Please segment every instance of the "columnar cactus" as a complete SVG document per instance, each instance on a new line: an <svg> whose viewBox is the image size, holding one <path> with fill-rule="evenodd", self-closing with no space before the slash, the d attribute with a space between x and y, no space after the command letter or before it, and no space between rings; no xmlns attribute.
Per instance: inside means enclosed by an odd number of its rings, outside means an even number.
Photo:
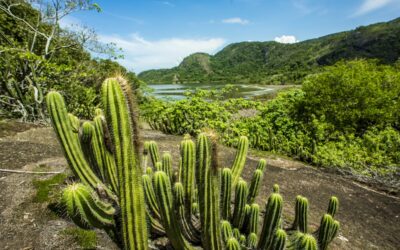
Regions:
<svg viewBox="0 0 400 250"><path fill-rule="evenodd" d="M181 230L177 226L179 222L176 215L175 211L175 207L173 197L170 180L166 173L162 171L158 171L154 173L153 180L157 198L159 204L163 204L163 206L160 206L160 212L162 221L169 239L170 239L172 246L176 249L192 249L192 247L188 241L184 237Z"/></svg>
<svg viewBox="0 0 400 250"><path fill-rule="evenodd" d="M245 164L247 152L248 151L249 143L248 138L244 136L241 136L239 141L238 148L234 162L232 166L232 180L233 186L236 186L240 178L240 176Z"/></svg>
<svg viewBox="0 0 400 250"><path fill-rule="evenodd" d="M263 173L261 169L256 169L253 174L253 175L249 189L248 199L247 202L251 204L251 202L252 204L257 196L258 196L259 190L261 186L262 181Z"/></svg>
<svg viewBox="0 0 400 250"><path fill-rule="evenodd" d="M322 217L321 221L320 226L318 230L318 244L320 249L323 250L327 249L328 244L336 237L339 227L339 222L333 219L333 218L330 214L326 214Z"/></svg>
<svg viewBox="0 0 400 250"><path fill-rule="evenodd" d="M295 210L295 219L293 225L293 229L298 229L300 232L307 233L307 229L308 205L308 199L299 195L296 197Z"/></svg>
<svg viewBox="0 0 400 250"><path fill-rule="evenodd" d="M329 214L333 217L334 217L338 209L339 205L339 201L337 197L333 196L330 199L327 212Z"/></svg>
<svg viewBox="0 0 400 250"><path fill-rule="evenodd" d="M308 234L298 233L295 240L294 247L295 250L316 250L318 249L316 240L312 235Z"/></svg>
<svg viewBox="0 0 400 250"><path fill-rule="evenodd" d="M203 133L198 136L197 145L197 151L198 155L197 162L198 166L196 174L199 175L199 189L200 218L202 229L202 235L203 247L206 249L210 249L217 250L222 249L222 240L220 228L219 187L219 171L217 161L217 150L216 139L211 136L209 137Z"/></svg>
<svg viewBox="0 0 400 250"><path fill-rule="evenodd" d="M85 228L99 228L105 230L122 249L147 250L149 237L167 236L174 249L193 249L200 247L207 250L233 249L283 249L287 246L297 249L325 249L338 233L339 223L333 219L338 207L337 197L330 198L327 214L322 217L320 228L315 233L317 240L307 232L307 199L301 196L297 196L294 226L285 232L282 228L282 197L279 193L279 186L275 184L266 204L264 213L256 202L266 164L264 158L259 161L250 183L241 178L249 145L248 139L244 136L240 138L234 162L231 167L219 168L217 152L217 137L211 132L204 132L199 135L195 144L189 136L185 136L180 146L180 159L177 171L173 168L171 153L165 153L160 157L158 146L154 141L144 143L142 158L138 155L140 146L135 106L129 85L121 78L110 78L105 81L102 87L102 100L104 112L98 108L93 121L81 121L76 117L67 113L63 99L57 92L50 92L47 96L47 104L52 123L67 160L78 182L70 185L64 190L61 201L67 213L78 226ZM263 220L261 233L258 228L260 220ZM232 205L232 193L236 194ZM172 176L176 172L179 176Z"/></svg>
<svg viewBox="0 0 400 250"><path fill-rule="evenodd" d="M287 239L287 235L285 231L281 229L277 229L274 236L271 247L271 249L276 250L281 250L285 249L286 239Z"/></svg>
<svg viewBox="0 0 400 250"><path fill-rule="evenodd" d="M274 193L269 196L266 206L266 210L262 230L261 237L258 244L258 249L269 249L273 241L274 234L277 229L279 225L280 219L281 217L283 200L280 194Z"/></svg>
<svg viewBox="0 0 400 250"><path fill-rule="evenodd" d="M234 227L241 228L244 221L245 215L246 215L245 210L246 203L248 194L248 189L247 184L244 180L240 180L237 185L236 188L235 195L235 199L234 212L232 217L233 225Z"/></svg>
<svg viewBox="0 0 400 250"><path fill-rule="evenodd" d="M113 145L113 151L115 159L119 186L119 203L121 210L121 223L123 244L126 249L147 249L147 231L142 226L146 224L145 203L142 182L142 170L140 166L139 155L139 147L138 130L134 104L131 90L128 83L123 79L116 79L111 78L106 80L102 87L102 96L104 112L107 119Z"/></svg>
<svg viewBox="0 0 400 250"><path fill-rule="evenodd" d="M231 196L232 180L232 176L231 171L229 168L225 168L222 170L221 183L221 218L225 220L230 219L231 213Z"/></svg>
<svg viewBox="0 0 400 250"><path fill-rule="evenodd" d="M86 227L90 228L92 226L99 228L106 229L111 229L115 224L113 217L115 213L115 209L109 204L105 203L98 199L96 194L87 186L82 184L77 183L69 186L63 191L62 197L62 201L65 206L67 213L71 218L74 222L82 227Z"/></svg>

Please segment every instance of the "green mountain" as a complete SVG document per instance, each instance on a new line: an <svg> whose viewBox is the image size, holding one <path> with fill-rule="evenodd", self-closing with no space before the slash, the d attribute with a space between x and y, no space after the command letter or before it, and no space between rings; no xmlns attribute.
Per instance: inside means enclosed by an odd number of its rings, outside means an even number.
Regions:
<svg viewBox="0 0 400 250"><path fill-rule="evenodd" d="M284 84L299 83L306 75L318 71L323 65L330 65L342 59L369 58L374 58L385 64L391 64L400 59L400 17L395 20L359 27L354 30L337 33L292 44L284 44L272 41L262 42L243 42L230 44L213 56L205 53L195 53L185 58L179 66L170 69L150 70L140 73L138 77L149 83L191 83L200 82L249 83Z"/></svg>

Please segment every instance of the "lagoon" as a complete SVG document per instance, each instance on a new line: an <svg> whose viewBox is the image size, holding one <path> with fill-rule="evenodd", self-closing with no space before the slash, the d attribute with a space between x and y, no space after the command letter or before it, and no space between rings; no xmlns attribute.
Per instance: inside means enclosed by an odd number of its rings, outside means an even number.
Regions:
<svg viewBox="0 0 400 250"><path fill-rule="evenodd" d="M159 99L166 100L180 100L185 98L185 92L190 91L195 91L196 89L211 90L218 90L224 88L227 84L201 84L195 83L197 84L147 84L153 91L148 94ZM290 87L290 85L270 85L248 84L232 84L234 87L234 91L228 96L231 98L241 98L250 99L258 97L266 96L272 94L280 89Z"/></svg>

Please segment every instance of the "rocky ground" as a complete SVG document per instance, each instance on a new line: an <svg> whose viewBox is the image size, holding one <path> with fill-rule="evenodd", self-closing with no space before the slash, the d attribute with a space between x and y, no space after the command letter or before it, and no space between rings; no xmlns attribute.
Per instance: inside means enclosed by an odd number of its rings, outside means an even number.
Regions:
<svg viewBox="0 0 400 250"><path fill-rule="evenodd" d="M55 214L51 209L55 194L66 183L57 181L57 173L70 174L55 136L50 128L23 124L15 122L0 122L0 169L16 170L28 173L13 173L0 171L0 249L79 249L84 248L82 243L86 238L73 233L76 228L71 222ZM341 223L341 229L339 235L331 245L331 249L399 249L400 243L400 198L383 193L346 178L310 167L298 162L258 152L249 156L244 173L245 180L250 178L260 156L265 156L269 162L263 181L263 186L257 202L263 205L274 183L278 183L285 201L284 210L284 219L290 222L294 216L293 210L295 195L300 194L309 198L310 204L310 214L309 221L311 228L315 229L319 223L320 218L326 209L330 195L336 195L340 200L340 210L336 217ZM142 137L147 140L156 140L159 144L161 151L170 151L174 159L178 159L178 150L181 137L166 135L156 131L145 130ZM118 249L102 231L96 231L97 236L95 242L97 249ZM220 163L224 166L229 166L233 160L235 150L221 146L220 153ZM36 172L56 172L52 174L40 174Z"/></svg>

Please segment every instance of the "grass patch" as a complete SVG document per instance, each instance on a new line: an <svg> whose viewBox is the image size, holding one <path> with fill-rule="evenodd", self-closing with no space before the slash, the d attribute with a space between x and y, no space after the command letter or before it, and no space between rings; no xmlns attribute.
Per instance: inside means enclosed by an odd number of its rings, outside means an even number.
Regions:
<svg viewBox="0 0 400 250"><path fill-rule="evenodd" d="M91 230L86 230L79 228L75 227L71 227L66 229L61 232L62 234L72 236L78 244L83 249L96 249L97 241L97 235L95 231Z"/></svg>
<svg viewBox="0 0 400 250"><path fill-rule="evenodd" d="M43 180L36 180L38 179L33 180L33 184L35 187L37 191L33 201L41 203L50 201L51 195L54 190L67 178L67 174L58 174L56 175L55 175L49 179Z"/></svg>

